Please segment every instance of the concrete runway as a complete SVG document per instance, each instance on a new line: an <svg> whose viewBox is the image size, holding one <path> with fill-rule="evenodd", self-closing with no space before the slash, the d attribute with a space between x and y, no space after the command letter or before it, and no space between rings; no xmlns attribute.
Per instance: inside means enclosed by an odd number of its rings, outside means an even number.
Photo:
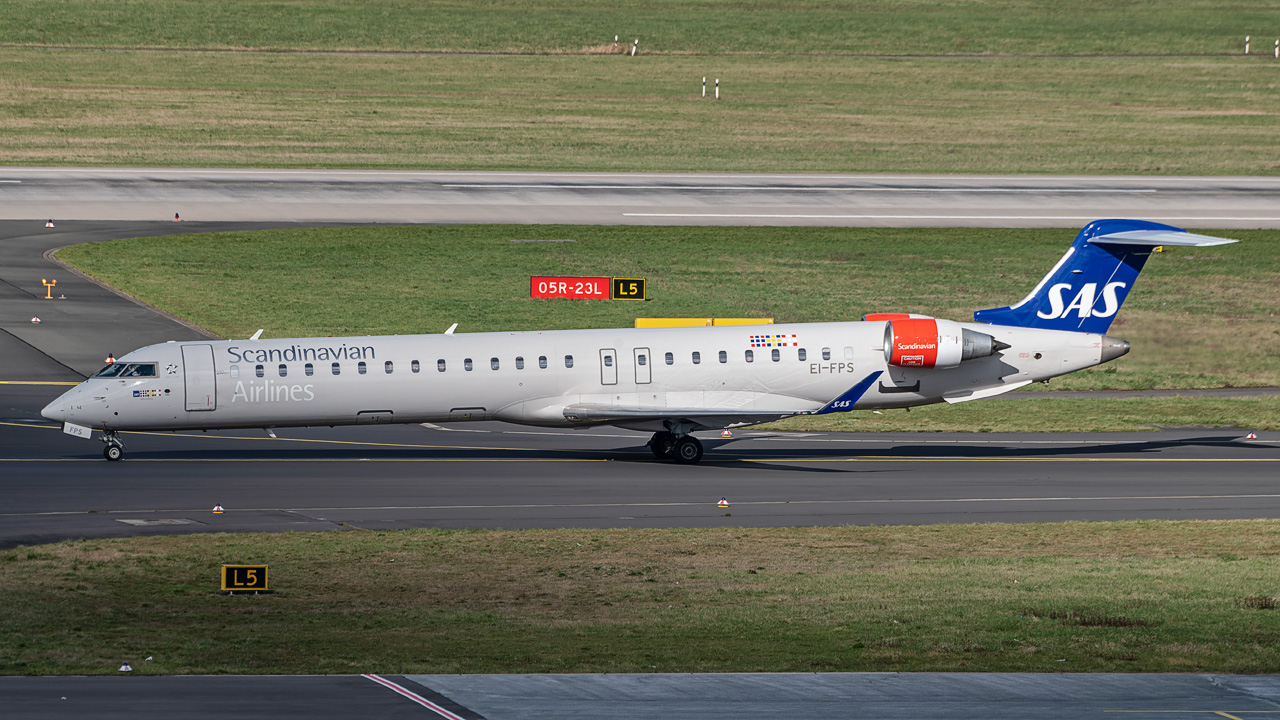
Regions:
<svg viewBox="0 0 1280 720"><path fill-rule="evenodd" d="M991 720L997 718L1060 720L1125 717L1134 720L1193 720L1197 718L1250 718L1280 715L1280 676L956 673L653 674L332 676L142 677L0 677L5 716L14 720L77 720L84 718L180 717L195 720L222 718L417 718L459 720L540 720L545 719L636 720L642 718L698 718L702 720L772 720L779 717L818 720L873 718L888 720Z"/></svg>
<svg viewBox="0 0 1280 720"><path fill-rule="evenodd" d="M520 223L717 225L1076 227L1102 217L1134 217L1194 228L1280 228L1280 177L1102 177L1066 176L802 175L287 170L42 168L0 167L0 219L108 220L121 221L171 220L176 212L185 220L212 222L403 223Z"/></svg>

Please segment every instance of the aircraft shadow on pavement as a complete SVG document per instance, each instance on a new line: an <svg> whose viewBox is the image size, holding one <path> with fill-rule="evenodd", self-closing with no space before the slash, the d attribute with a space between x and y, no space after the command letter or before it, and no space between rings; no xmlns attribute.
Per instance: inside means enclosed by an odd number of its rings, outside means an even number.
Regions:
<svg viewBox="0 0 1280 720"><path fill-rule="evenodd" d="M980 444L959 442L943 445L938 444L902 443L891 446L887 440L884 446L853 446L839 451L829 447L806 448L730 447L741 441L735 440L705 442L706 455L702 463L715 462L731 452L736 460L779 460L794 459L815 460L823 458L876 457L907 459L914 457L970 459L1002 459L1089 456L1113 456L1156 453L1177 448L1203 448L1276 452L1280 447L1269 445L1242 445L1237 436L1210 435L1199 437L1186 437L1119 442L1066 444L1026 447L1002 445L996 441Z"/></svg>
<svg viewBox="0 0 1280 720"><path fill-rule="evenodd" d="M866 459L953 458L957 460L993 460L1089 457L1152 456L1172 449L1246 452L1272 454L1280 448L1272 445L1241 444L1235 436L1209 435L1201 436L1115 442L1021 446L990 441L937 444L915 442L847 445L816 443L806 447L781 441L776 443L751 442L753 438L704 440L705 455L699 466L778 470L790 460L801 462L792 468L801 472L852 472L853 467L833 468L807 465L827 460ZM610 448L542 447L426 446L400 447L327 445L324 441L297 443L283 437L279 444L264 439L261 445L240 444L221 446L165 448L168 438L131 438L126 435L126 464L131 460L159 461L264 462L452 461L547 462L611 461L672 467L679 465L655 458L643 444L618 446ZM64 456L79 459L101 458L98 442ZM189 443L199 435L178 434L170 437ZM237 439L224 436L212 442L236 443Z"/></svg>

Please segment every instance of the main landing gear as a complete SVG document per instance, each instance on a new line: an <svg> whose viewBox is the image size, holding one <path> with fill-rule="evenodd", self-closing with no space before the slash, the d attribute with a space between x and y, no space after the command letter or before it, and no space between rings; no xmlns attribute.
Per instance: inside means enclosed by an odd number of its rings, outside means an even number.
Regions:
<svg viewBox="0 0 1280 720"><path fill-rule="evenodd" d="M701 442L691 435L678 436L670 432L657 432L647 444L656 458L664 460L672 460L681 464L695 464L703 458L703 448Z"/></svg>
<svg viewBox="0 0 1280 720"><path fill-rule="evenodd" d="M124 445L119 439L116 432L112 431L106 431L101 438L105 445L103 453L104 457L109 461L118 461L123 458L124 449Z"/></svg>

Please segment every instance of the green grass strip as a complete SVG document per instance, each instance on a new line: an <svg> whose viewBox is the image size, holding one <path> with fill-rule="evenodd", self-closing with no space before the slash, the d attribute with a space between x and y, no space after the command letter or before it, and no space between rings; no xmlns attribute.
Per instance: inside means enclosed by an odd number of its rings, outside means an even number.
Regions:
<svg viewBox="0 0 1280 720"><path fill-rule="evenodd" d="M1057 3L1008 0L950 3L886 0L882 2L831 3L821 0L732 1L728 0L654 0L640 4L604 5L583 0L524 0L449 2L306 0L292 2L157 0L105 3L89 0L7 0L5 8L5 43L65 46L176 48L516 52L612 52L615 34L627 49L638 38L643 53L984 54L1189 54L1242 52L1244 35L1265 31L1276 10L1274 1L1244 5L1216 0L1186 0L1176 3L1079 0ZM1253 49L1265 51L1260 38Z"/></svg>
<svg viewBox="0 0 1280 720"><path fill-rule="evenodd" d="M1191 672L1266 673L1280 665L1280 616L1275 567L1280 551L1280 521L1264 520L758 529L648 530L415 531L266 535L210 535L82 541L0 551L0 590L7 602L0 619L0 672L8 674L113 674L123 660L143 674L839 671ZM229 597L219 592L219 567L239 563L270 564L272 595Z"/></svg>

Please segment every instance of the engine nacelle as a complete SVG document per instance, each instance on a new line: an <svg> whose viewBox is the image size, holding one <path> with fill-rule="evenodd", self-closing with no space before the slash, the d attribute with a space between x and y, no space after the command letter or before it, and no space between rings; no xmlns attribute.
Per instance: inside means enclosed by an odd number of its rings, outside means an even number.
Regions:
<svg viewBox="0 0 1280 720"><path fill-rule="evenodd" d="M963 361L990 356L1010 346L987 334L963 328L957 322L930 318L894 319L886 323L884 347L886 363L901 367L934 368L944 369L956 367Z"/></svg>

